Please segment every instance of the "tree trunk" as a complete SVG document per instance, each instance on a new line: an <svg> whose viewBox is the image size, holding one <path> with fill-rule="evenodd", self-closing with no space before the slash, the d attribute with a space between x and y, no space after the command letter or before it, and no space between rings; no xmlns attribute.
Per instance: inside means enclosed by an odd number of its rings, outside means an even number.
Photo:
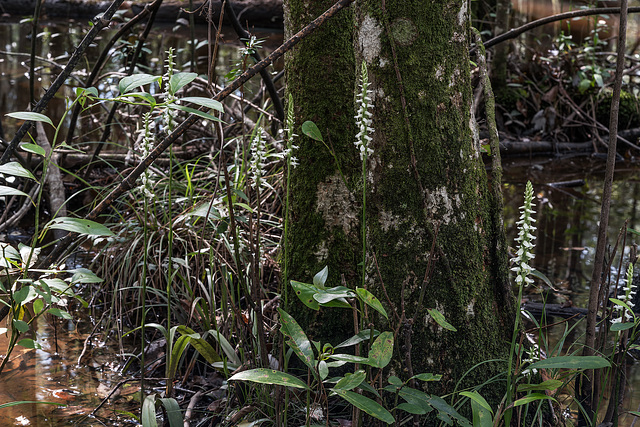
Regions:
<svg viewBox="0 0 640 427"><path fill-rule="evenodd" d="M472 367L482 361L507 357L513 317L512 301L506 275L506 250L495 248L502 230L501 216L487 182L472 107L468 47L469 26L467 1L386 0L378 1L358 1L351 14L346 11L323 33L317 34L287 58L287 85L294 98L298 122L310 119L315 121L336 152L344 182L333 158L322 145L301 137L300 164L293 176L290 278L307 282L325 263L330 267L329 286L340 285L342 276L349 287L361 286L360 266L361 257L362 162L353 144L355 79L362 61L366 62L373 91L373 154L368 158L366 176L366 286L392 311L407 316L401 333L397 335L392 370L402 378L424 372L444 375L440 392L451 392L456 382ZM285 26L290 33L314 16L331 2L285 1ZM336 339L336 331L353 331L350 314L330 309L329 326L317 340ZM506 367L487 364L469 374L463 386L479 385ZM319 321L289 295L289 310L305 326ZM438 309L458 332L445 331L428 314L426 309ZM505 389L480 391L496 405ZM376 319L375 328L389 328L380 319ZM353 36L353 49L348 43ZM435 267L428 273L430 262Z"/></svg>

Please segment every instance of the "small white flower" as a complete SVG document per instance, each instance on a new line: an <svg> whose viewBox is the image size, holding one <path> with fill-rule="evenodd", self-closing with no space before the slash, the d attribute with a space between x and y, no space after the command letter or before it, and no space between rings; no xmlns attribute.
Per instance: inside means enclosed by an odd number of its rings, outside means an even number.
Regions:
<svg viewBox="0 0 640 427"><path fill-rule="evenodd" d="M531 215L536 212L532 209L533 196L533 188L530 181L526 185L524 200L524 204L521 208L521 213L520 220L516 222L519 230L518 236L515 240L519 243L519 247L516 253L517 256L511 260L516 265L511 270L517 273L515 281L518 286L523 285L527 285L533 283L533 279L528 277L533 269L528 263L535 257L532 251L535 245L533 242L535 238L532 233L537 228L531 225L535 220Z"/></svg>
<svg viewBox="0 0 640 427"><path fill-rule="evenodd" d="M365 61L362 65L361 77L359 86L361 90L356 97L356 104L358 109L357 113L354 117L359 131L356 135L354 144L359 151L361 160L365 160L365 157L373 154L373 149L368 145L372 140L371 135L375 130L371 125L373 121L369 118L373 116L370 110L374 107L371 97L372 92L369 88L368 74Z"/></svg>

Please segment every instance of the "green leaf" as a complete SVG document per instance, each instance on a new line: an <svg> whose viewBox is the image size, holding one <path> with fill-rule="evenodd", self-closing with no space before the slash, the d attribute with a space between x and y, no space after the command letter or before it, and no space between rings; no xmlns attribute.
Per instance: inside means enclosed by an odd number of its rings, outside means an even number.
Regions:
<svg viewBox="0 0 640 427"><path fill-rule="evenodd" d="M548 380L538 384L520 384L517 389L520 392L532 391L537 390L556 390L564 384L562 381L556 380Z"/></svg>
<svg viewBox="0 0 640 427"><path fill-rule="evenodd" d="M392 332L387 331L380 334L376 339L372 345L368 356L371 366L382 368L386 367L390 361L393 354L394 338Z"/></svg>
<svg viewBox="0 0 640 427"><path fill-rule="evenodd" d="M0 185L0 196L23 196L30 197L25 193L21 191L11 187Z"/></svg>
<svg viewBox="0 0 640 427"><path fill-rule="evenodd" d="M33 349L41 349L41 345L32 339L25 338L17 342L17 344L23 347Z"/></svg>
<svg viewBox="0 0 640 427"><path fill-rule="evenodd" d="M370 338L374 338L380 334L378 330L374 330L372 334L370 329L366 329L346 340L334 347L335 348L342 348L351 346L370 339Z"/></svg>
<svg viewBox="0 0 640 427"><path fill-rule="evenodd" d="M189 343L194 347L196 351L206 359L208 363L212 364L223 360L220 356L206 340L198 336L196 339L195 332L189 328L182 325L178 327L178 331L182 334L189 335L190 337Z"/></svg>
<svg viewBox="0 0 640 427"><path fill-rule="evenodd" d="M197 73L185 72L181 72L175 74L171 76L169 83L169 93L174 95L182 88L188 84L194 81L197 77Z"/></svg>
<svg viewBox="0 0 640 427"><path fill-rule="evenodd" d="M170 104L167 108L184 111L188 113L193 114L208 120L225 123L222 120L212 115L202 111L189 107L174 104Z"/></svg>
<svg viewBox="0 0 640 427"><path fill-rule="evenodd" d="M532 393L522 398L517 400L513 403L513 407L515 407L523 405L539 400L551 400L556 401L555 399L545 394L537 393Z"/></svg>
<svg viewBox="0 0 640 427"><path fill-rule="evenodd" d="M610 330L613 331L621 331L633 328L635 324L636 323L630 322L626 322L628 323L615 323L611 325Z"/></svg>
<svg viewBox="0 0 640 427"><path fill-rule="evenodd" d="M169 363L166 367L166 375L169 381L173 381L174 378L177 371L177 368L181 358L186 348L189 343L190 335L183 335L174 341L172 348L170 349L170 353ZM171 329L175 331L175 327Z"/></svg>
<svg viewBox="0 0 640 427"><path fill-rule="evenodd" d="M368 414L389 424L395 423L395 421L392 415L378 403L371 399L353 392L334 388L331 390L351 404Z"/></svg>
<svg viewBox="0 0 640 427"><path fill-rule="evenodd" d="M46 157L46 151L41 147L35 144L28 143L20 144L20 148L24 151L32 153L38 155L42 157Z"/></svg>
<svg viewBox="0 0 640 427"><path fill-rule="evenodd" d="M37 182L36 178L33 175L30 171L23 167L20 163L16 162L9 162L3 165L0 165L0 173L7 175L28 178L32 179Z"/></svg>
<svg viewBox="0 0 640 427"><path fill-rule="evenodd" d="M442 415L456 419L458 423L464 426L471 426L468 420L461 415L450 405L443 399L437 396L431 396L429 400L429 404L439 412L439 416Z"/></svg>
<svg viewBox="0 0 640 427"><path fill-rule="evenodd" d="M322 270L314 275L313 280L313 285L320 289L324 289L324 286L328 277L328 266L325 266Z"/></svg>
<svg viewBox="0 0 640 427"><path fill-rule="evenodd" d="M39 122L43 122L49 124L54 127L55 127L51 119L44 115L36 112L22 111L24 112L15 112L6 114L6 116L21 120Z"/></svg>
<svg viewBox="0 0 640 427"><path fill-rule="evenodd" d="M634 411L628 411L628 413L635 416L636 417L640 417L640 412ZM1 405L0 408L2 407Z"/></svg>
<svg viewBox="0 0 640 427"><path fill-rule="evenodd" d="M68 320L72 319L73 317L67 312L57 308L50 308L47 312L58 317Z"/></svg>
<svg viewBox="0 0 640 427"><path fill-rule="evenodd" d="M171 398L160 398L158 399L164 407L169 423L169 427L183 427L184 423L184 420L182 415L182 411L178 403L175 399Z"/></svg>
<svg viewBox="0 0 640 427"><path fill-rule="evenodd" d="M398 404L396 408L415 415L423 415L427 413L427 410L420 406L409 403L404 402L399 404Z"/></svg>
<svg viewBox="0 0 640 427"><path fill-rule="evenodd" d="M144 92L133 92L126 94L122 95L119 99L124 101L124 98L138 98L144 101L150 105L150 106L154 107L157 103L154 97L150 93ZM137 101L131 101L132 103Z"/></svg>
<svg viewBox="0 0 640 427"><path fill-rule="evenodd" d="M532 370L535 369L598 369L612 366L609 361L599 356L559 356L538 361L530 365L528 369Z"/></svg>
<svg viewBox="0 0 640 427"><path fill-rule="evenodd" d="M161 76L154 76L147 74L141 73L125 77L120 80L118 87L121 94L127 93L142 86L155 82L160 81Z"/></svg>
<svg viewBox="0 0 640 427"><path fill-rule="evenodd" d="M31 287L32 286L22 286L22 287L13 293L13 300L15 304L20 305L24 303L29 295Z"/></svg>
<svg viewBox="0 0 640 427"><path fill-rule="evenodd" d="M357 387L365 380L366 374L364 370L359 370L354 373L348 373L342 378L337 382L334 388L342 390L349 390L353 389Z"/></svg>
<svg viewBox="0 0 640 427"><path fill-rule="evenodd" d="M74 273L71 279L71 283L84 283L88 284L95 283L101 283L105 280L99 277L90 270L85 268L80 268L76 269L68 270L70 273Z"/></svg>
<svg viewBox="0 0 640 427"><path fill-rule="evenodd" d="M320 131L314 122L310 121L305 121L302 125L302 133L313 139L319 141L324 142Z"/></svg>
<svg viewBox="0 0 640 427"><path fill-rule="evenodd" d="M490 409L485 407L475 400L471 400L471 404L473 416L473 427L491 427L495 424Z"/></svg>
<svg viewBox="0 0 640 427"><path fill-rule="evenodd" d="M188 102L193 103L200 106L207 107L224 113L224 108L222 104L218 101L209 98L201 97L185 97L181 98L181 102Z"/></svg>
<svg viewBox="0 0 640 427"><path fill-rule="evenodd" d="M240 365L241 361L233 347L229 342L219 331L213 329L209 331L210 335L217 341L230 362L236 365Z"/></svg>
<svg viewBox="0 0 640 427"><path fill-rule="evenodd" d="M401 388L404 384L403 381L399 378L393 375L388 378L388 382L393 385L399 388L400 386Z"/></svg>
<svg viewBox="0 0 640 427"><path fill-rule="evenodd" d="M370 363L369 359L365 357L352 355L348 354L333 354L329 356L331 359L348 362L355 363L359 363L370 364Z"/></svg>
<svg viewBox="0 0 640 427"><path fill-rule="evenodd" d="M49 405L66 406L66 403L47 402L43 401L13 401L15 402L10 402L2 404L0 404L0 409L1 409L22 404L45 404Z"/></svg>
<svg viewBox="0 0 640 427"><path fill-rule="evenodd" d="M13 319L13 324L16 329L21 333L25 333L29 330L29 326L27 322L23 321L24 320Z"/></svg>
<svg viewBox="0 0 640 427"><path fill-rule="evenodd" d="M311 285L304 283L291 280L290 283L296 294L301 301L308 307L314 310L318 311L320 307L318 303L313 297L315 293L317 293L318 289Z"/></svg>
<svg viewBox="0 0 640 427"><path fill-rule="evenodd" d="M457 329L446 321L444 315L437 310L435 309L428 309L428 312L431 316L439 325L445 329L455 332L457 331Z"/></svg>
<svg viewBox="0 0 640 427"><path fill-rule="evenodd" d="M279 385L298 388L309 389L307 385L299 379L289 374L280 371L262 368L254 369L240 372L230 377L228 381L248 381L265 384Z"/></svg>
<svg viewBox="0 0 640 427"><path fill-rule="evenodd" d="M632 313L634 313L633 312L630 306L625 302L621 300L614 298L609 298L609 299L613 304L622 306L623 307L628 311Z"/></svg>
<svg viewBox="0 0 640 427"><path fill-rule="evenodd" d="M440 381L442 377L442 375L440 374L436 374L436 375L429 373L421 373L423 374L418 374L413 376L412 378L418 379L422 381Z"/></svg>
<svg viewBox="0 0 640 427"><path fill-rule="evenodd" d="M388 321L388 316L385 309L377 298L371 293L367 290L362 288L356 288L356 292L360 299L375 310L384 316Z"/></svg>
<svg viewBox="0 0 640 427"><path fill-rule="evenodd" d="M492 409L486 400L476 391L464 391L459 393L461 394L459 395L465 396L474 401L482 407L492 413L493 413Z"/></svg>
<svg viewBox="0 0 640 427"><path fill-rule="evenodd" d="M59 229L86 235L99 236L113 236L114 234L109 228L99 223L90 220L66 217L58 217L50 221L44 228Z"/></svg>
<svg viewBox="0 0 640 427"><path fill-rule="evenodd" d="M331 303L340 303L339 306L345 308L352 308L344 299L354 297L355 293L351 290L343 286L339 286L334 288L321 290L317 290L313 297L320 305L327 306Z"/></svg>
<svg viewBox="0 0 640 427"><path fill-rule="evenodd" d="M141 420L143 427L158 427L156 416L155 404L156 396L155 394L146 397L143 402L141 414Z"/></svg>
<svg viewBox="0 0 640 427"><path fill-rule="evenodd" d="M313 350L311 346L311 343L302 329L292 316L291 316L282 309L278 308L280 314L281 328L281 332L289 338L288 345L293 349L296 354L305 364L310 369L315 373L315 367Z"/></svg>
<svg viewBox="0 0 640 427"><path fill-rule="evenodd" d="M321 359L318 363L318 373L320 377L321 380L325 380L327 377L329 373L329 368L326 361L322 360Z"/></svg>
<svg viewBox="0 0 640 427"><path fill-rule="evenodd" d="M44 301L41 299L37 299L33 301L33 308L34 312L36 315L40 313L43 310L44 306Z"/></svg>
<svg viewBox="0 0 640 427"><path fill-rule="evenodd" d="M547 276L536 269L533 269L530 274L535 277L539 278L540 279L551 288L555 290L555 288L553 284Z"/></svg>

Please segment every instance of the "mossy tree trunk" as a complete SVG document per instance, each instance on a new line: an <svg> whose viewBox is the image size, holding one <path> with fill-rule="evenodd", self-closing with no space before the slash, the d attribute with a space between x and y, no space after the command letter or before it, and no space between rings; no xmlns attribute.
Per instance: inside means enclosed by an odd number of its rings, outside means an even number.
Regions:
<svg viewBox="0 0 640 427"><path fill-rule="evenodd" d="M367 232L366 285L391 311L406 318L396 338L396 354L392 368L401 378L422 372L443 373L443 390L453 391L452 385L470 368L481 361L507 357L513 317L512 301L506 275L507 255L495 248L502 232L501 218L487 180L471 107L468 4L463 1L386 0L359 1L288 56L286 65L288 90L293 94L298 124L305 120L314 120L335 152L341 171L327 148L302 136L298 156L302 164L293 172L292 217L290 244L290 278L306 282L325 265L330 265L329 285L361 286L362 239L360 234L362 202L362 164L354 144L354 94L361 61L367 64L373 91L373 153L367 161L366 228ZM317 318L290 293L287 308L303 325L320 334L310 338L337 343L339 333L353 332L351 312L329 309ZM285 2L285 25L291 33L330 5L331 1L289 0ZM466 385L479 385L496 373L497 366L488 364L468 375ZM427 309L438 309L458 332L445 331L427 314ZM393 327L375 319L377 329ZM490 391L488 397L495 403L497 395Z"/></svg>

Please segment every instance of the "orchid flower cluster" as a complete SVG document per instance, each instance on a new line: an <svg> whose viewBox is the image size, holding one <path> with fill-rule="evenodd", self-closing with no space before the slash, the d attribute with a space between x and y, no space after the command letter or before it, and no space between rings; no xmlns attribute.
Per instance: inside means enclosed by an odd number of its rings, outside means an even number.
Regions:
<svg viewBox="0 0 640 427"><path fill-rule="evenodd" d="M541 349L537 343L533 343L530 349L527 349L526 352L527 357L522 359L522 364L532 364L540 360L541 360ZM522 374L527 375L532 374L534 375L538 373L536 368L531 369L527 368L522 371Z"/></svg>
<svg viewBox="0 0 640 427"><path fill-rule="evenodd" d="M175 57L174 48L170 47L167 52L166 67L166 71L162 78L163 82L163 85L166 89L163 94L164 100L167 105L177 101L176 96L169 89L171 79L174 74L175 65ZM167 127L167 133L171 133L173 131L175 119L176 111L170 108L165 108L162 117L164 125Z"/></svg>
<svg viewBox="0 0 640 427"><path fill-rule="evenodd" d="M282 156L287 162L289 166L295 168L299 163L298 159L292 155L293 151L299 148L297 145L294 145L294 138L298 136L297 134L293 133L294 125L294 114L293 99L291 94L289 94L289 99L287 112L286 125L287 127L283 130L286 134L286 147L283 151Z"/></svg>
<svg viewBox="0 0 640 427"><path fill-rule="evenodd" d="M629 308L633 309L634 305L633 300L637 291L636 286L633 282L633 264L630 262L627 272L627 279L622 281L625 285L622 289L625 293L617 298L626 304ZM628 322L633 319L633 314L629 312L623 305L614 304L613 309L618 317L612 319L611 324Z"/></svg>
<svg viewBox="0 0 640 427"><path fill-rule="evenodd" d="M511 260L516 266L511 270L516 272L516 284L519 286L526 286L534 282L529 276L533 268L528 264L534 257L533 251L534 245L533 241L536 237L532 234L537 228L531 224L537 222L532 216L535 212L532 207L533 197L534 197L532 183L528 181L526 187L524 198L524 205L520 208L521 214L519 221L516 222L519 230L518 236L515 240L519 243L519 247L516 253L516 257Z"/></svg>
<svg viewBox="0 0 640 427"><path fill-rule="evenodd" d="M154 147L154 131L153 133L154 123L151 117L151 112L146 112L143 117L143 128L138 130L139 135L136 143L137 147L136 148L140 154L141 158L146 158L153 149ZM141 178L142 184L139 188L141 189L145 196L151 199L155 198L155 195L153 191L154 173L146 168Z"/></svg>
<svg viewBox="0 0 640 427"><path fill-rule="evenodd" d="M361 90L356 97L356 102L358 110L354 117L359 130L356 136L355 146L359 150L361 161L373 153L373 149L369 147L372 140L371 135L375 130L371 127L372 121L372 114L370 110L374 107L371 97L372 92L369 88L370 84L368 80L368 74L366 64L363 60L362 64L361 79L359 86Z"/></svg>
<svg viewBox="0 0 640 427"><path fill-rule="evenodd" d="M251 142L251 158L249 166L249 171L252 177L254 187L260 186L261 178L265 176L267 172L264 168L266 167L265 158L266 160L266 150L262 127L258 127Z"/></svg>

